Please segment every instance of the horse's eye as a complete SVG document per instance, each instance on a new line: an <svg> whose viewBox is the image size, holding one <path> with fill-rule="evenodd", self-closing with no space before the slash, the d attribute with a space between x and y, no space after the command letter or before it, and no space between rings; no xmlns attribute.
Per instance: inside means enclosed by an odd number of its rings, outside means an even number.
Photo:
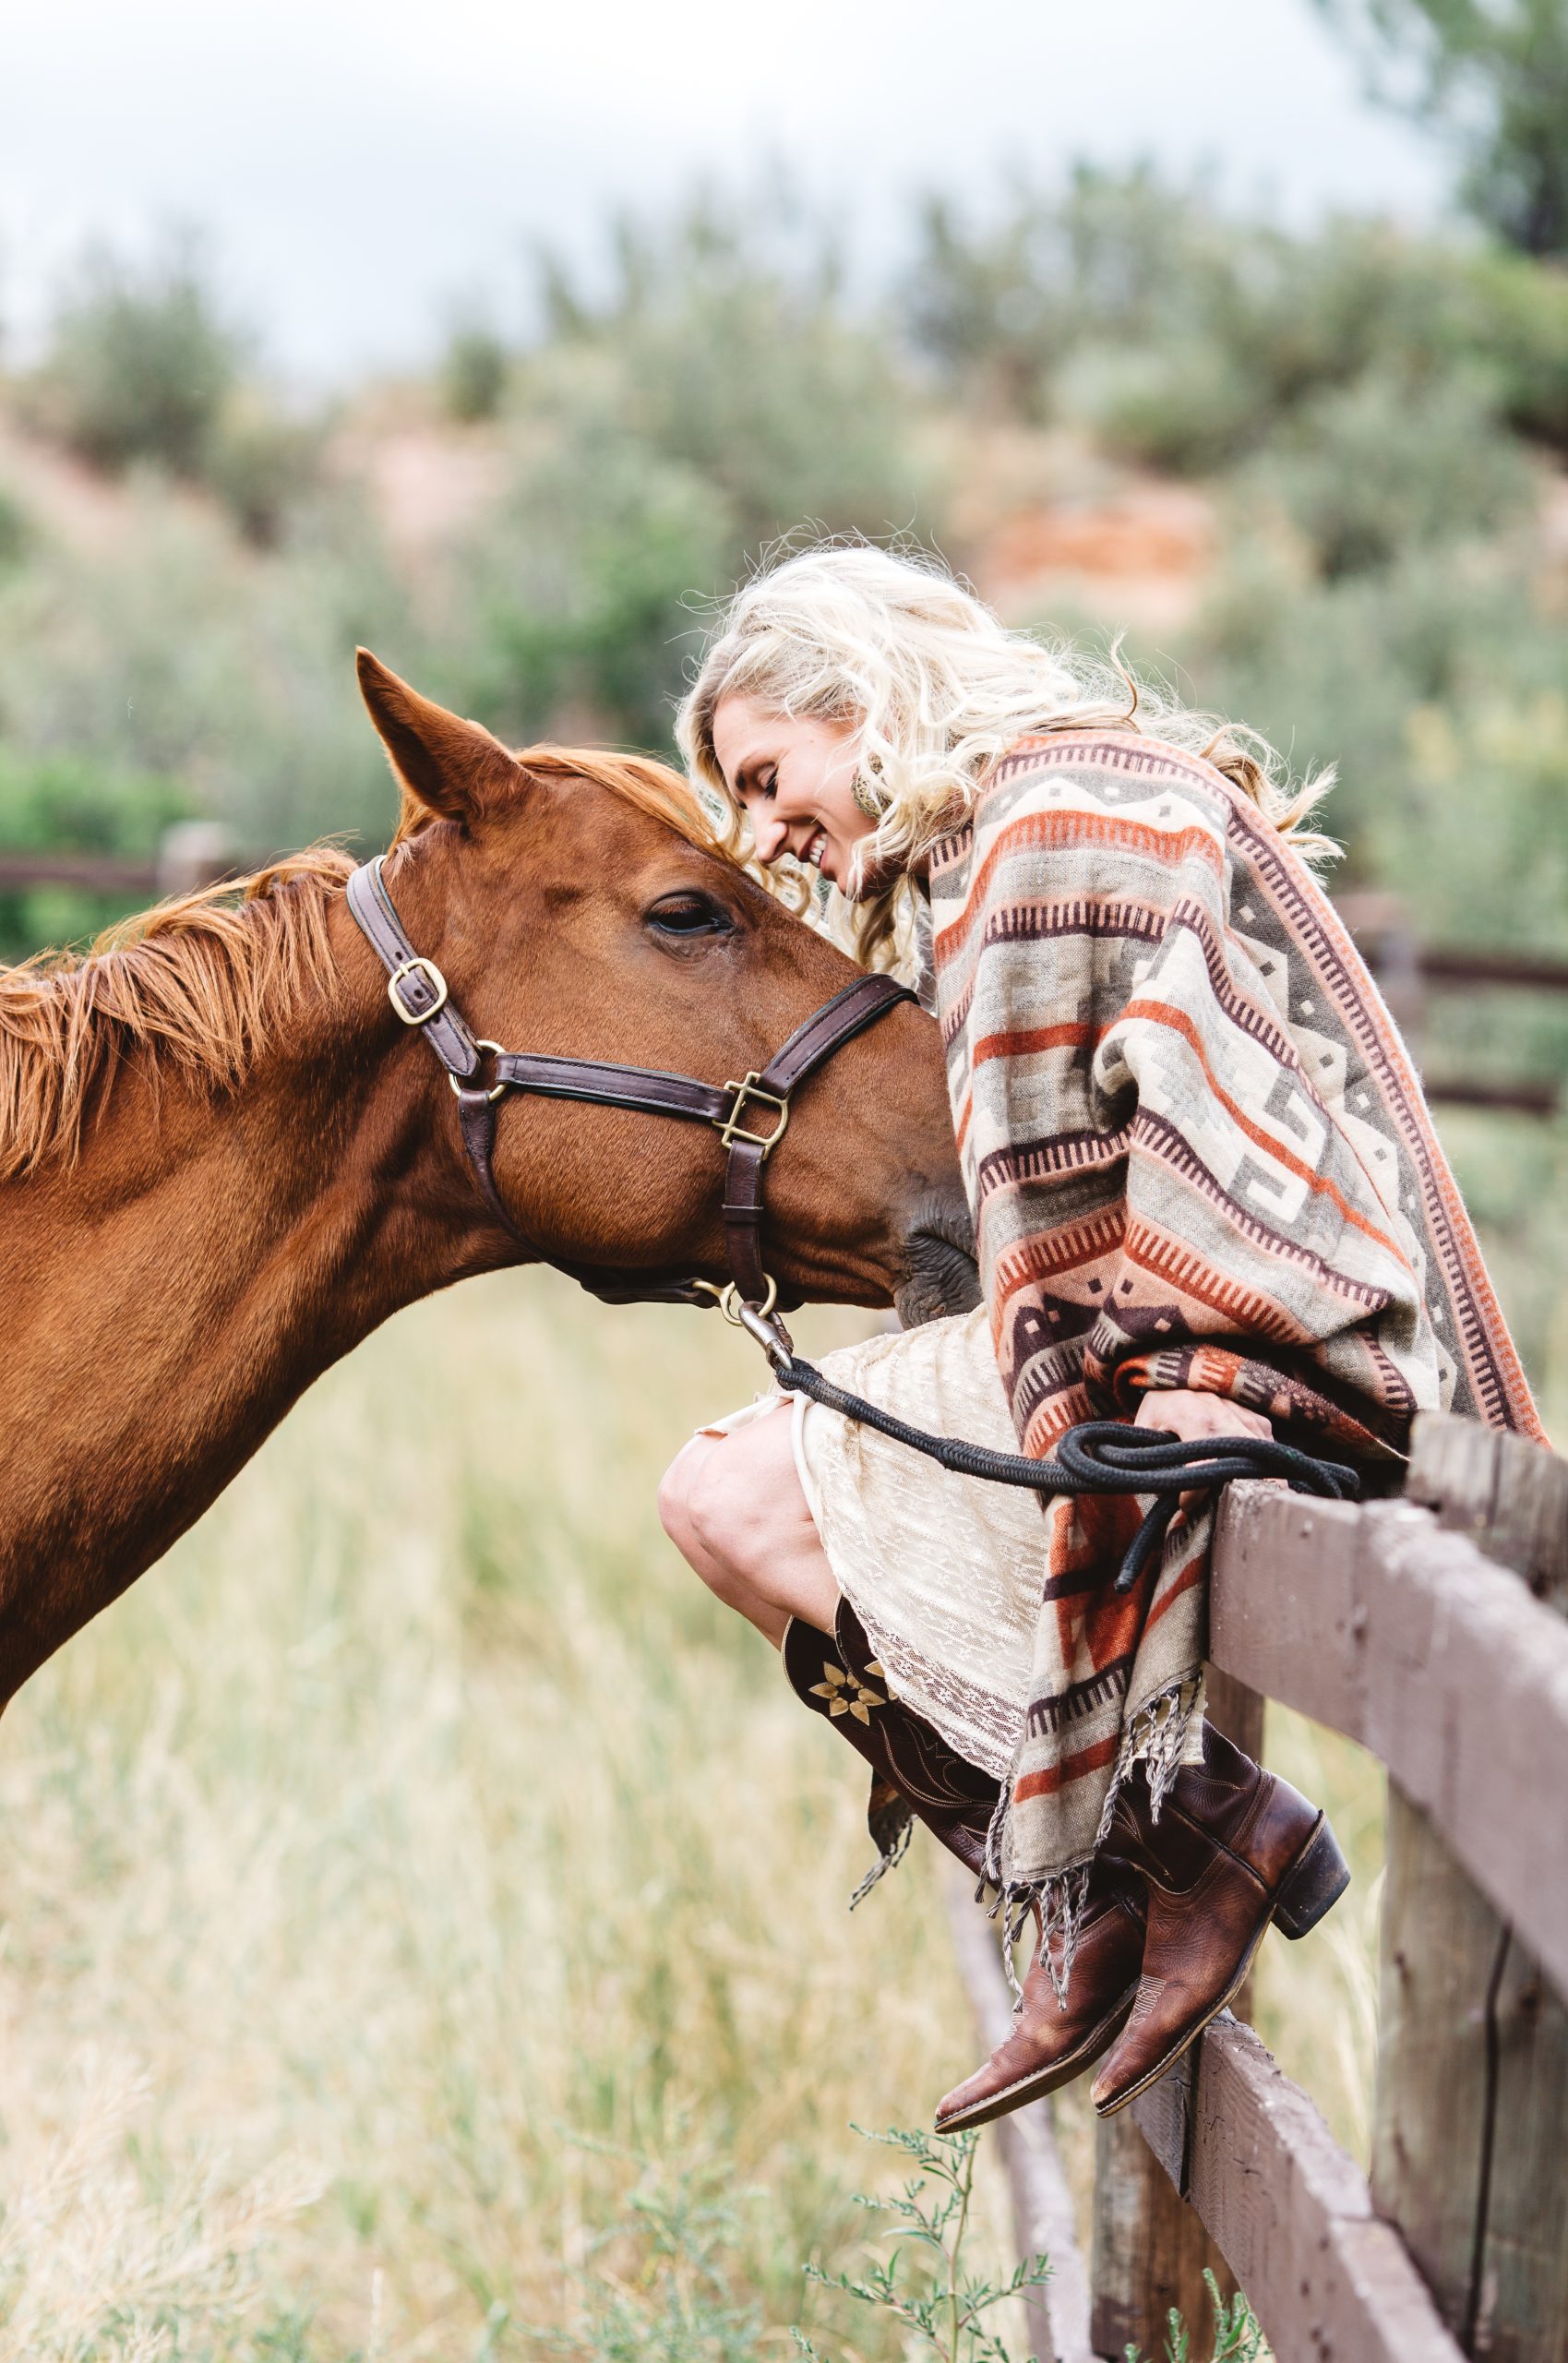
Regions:
<svg viewBox="0 0 1568 2363"><path fill-rule="evenodd" d="M730 932L732 924L727 913L718 905L698 892L688 891L662 897L647 913L647 922L658 934L683 939Z"/></svg>

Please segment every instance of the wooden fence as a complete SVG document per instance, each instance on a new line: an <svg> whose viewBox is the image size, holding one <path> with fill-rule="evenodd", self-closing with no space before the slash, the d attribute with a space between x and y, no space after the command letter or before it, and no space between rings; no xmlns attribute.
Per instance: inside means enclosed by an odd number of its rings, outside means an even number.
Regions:
<svg viewBox="0 0 1568 2363"><path fill-rule="evenodd" d="M1162 2358L1167 2308L1179 2304L1194 2330L1193 2357L1206 2356L1203 2268L1244 2289L1280 2363L1564 2363L1568 2348L1568 1465L1540 1447L1443 1414L1418 1421L1406 1499L1360 1506L1308 1501L1253 1484L1228 1490L1215 1536L1211 1603L1211 1705L1216 1720L1257 1752L1263 1697L1273 1697L1360 1743L1387 1767L1390 1813L1382 1939L1379 2047L1370 2177L1338 2148L1309 2096L1282 2075L1251 2029L1226 2012L1174 2071L1098 2132L1094 2223L1085 2261L1044 2102L999 2125L1022 2252L1047 2251L1056 2273L1033 2304L1034 2353L1045 2363L1119 2362L1128 2341ZM954 1901L954 1940L984 2039L994 2042L1009 2012L999 1961L964 1886Z"/></svg>
<svg viewBox="0 0 1568 2363"><path fill-rule="evenodd" d="M28 892L42 885L62 885L87 895L116 898L130 911L156 897L194 891L245 867L226 827L205 820L174 823L163 833L157 853L144 858L50 851L0 850L0 893Z"/></svg>
<svg viewBox="0 0 1568 2363"><path fill-rule="evenodd" d="M1418 940L1407 910L1398 896L1380 892L1352 891L1336 897L1336 906L1375 976L1421 1073L1427 1098L1433 1102L1545 1117L1555 1115L1562 1102L1560 1080L1551 1076L1467 1073L1426 1062L1429 1033L1442 1035L1431 1023L1433 996L1513 990L1551 997L1568 992L1568 963L1514 952L1424 944Z"/></svg>

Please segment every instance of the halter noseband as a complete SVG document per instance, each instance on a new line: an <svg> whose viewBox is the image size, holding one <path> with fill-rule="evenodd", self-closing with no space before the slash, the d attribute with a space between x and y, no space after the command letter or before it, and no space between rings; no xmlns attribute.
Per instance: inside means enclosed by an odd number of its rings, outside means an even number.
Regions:
<svg viewBox="0 0 1568 2363"><path fill-rule="evenodd" d="M730 1287L673 1276L626 1276L557 1264L605 1302L718 1301L732 1319L771 1313L778 1289L762 1266L760 1240L765 1166L788 1126L792 1093L842 1047L901 1002L916 999L906 987L883 975L861 975L801 1024L762 1069L721 1087L681 1074L539 1053L513 1053L472 1033L451 1001L446 981L436 963L417 953L402 928L382 876L383 856L353 870L345 888L349 910L389 973L388 994L400 1020L421 1032L443 1065L457 1099L463 1144L481 1194L496 1217L531 1256L548 1262L515 1222L500 1197L493 1170L497 1104L509 1090L572 1099L712 1124L728 1151L723 1207ZM485 1054L492 1062L493 1084L480 1082ZM772 1121L767 1133L752 1129L760 1116Z"/></svg>

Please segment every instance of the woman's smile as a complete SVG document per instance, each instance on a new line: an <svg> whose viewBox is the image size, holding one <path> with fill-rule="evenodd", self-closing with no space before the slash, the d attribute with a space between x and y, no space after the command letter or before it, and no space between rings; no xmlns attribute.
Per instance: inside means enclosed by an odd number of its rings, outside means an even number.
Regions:
<svg viewBox="0 0 1568 2363"><path fill-rule="evenodd" d="M858 726L849 720L779 715L741 694L722 700L714 715L712 743L727 788L748 814L759 860L770 866L787 855L846 893L855 893L856 848L876 826L855 801Z"/></svg>

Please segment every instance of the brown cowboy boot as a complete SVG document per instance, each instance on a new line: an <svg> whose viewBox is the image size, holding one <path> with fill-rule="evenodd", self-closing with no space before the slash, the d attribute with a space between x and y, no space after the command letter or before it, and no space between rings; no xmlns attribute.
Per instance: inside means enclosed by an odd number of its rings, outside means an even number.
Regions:
<svg viewBox="0 0 1568 2363"><path fill-rule="evenodd" d="M859 1622L847 1602L840 1601L834 1639L796 1618L787 1626L782 1649L786 1673L802 1702L832 1722L872 1767L873 1779L867 1820L881 1859L856 1895L857 1900L902 1852L914 1813L977 1879L984 1877L989 1829L999 1784L958 1755L926 1721L892 1697ZM1143 1946L1143 1911L1139 1883L1118 1864L1095 1872L1084 1909L1065 2009L1059 2008L1047 1962L1037 1958L1027 1977L1015 2025L991 2059L940 2105L937 2129L947 2130L1006 2113L1089 2067L1114 2038L1134 2000Z"/></svg>
<svg viewBox="0 0 1568 2363"><path fill-rule="evenodd" d="M1065 1999L1059 2003L1048 1960L1061 1965L1061 1937L1053 1934L1048 1952L1038 1943L1009 2033L986 2064L940 2103L934 2123L939 2134L982 2125L1067 2083L1098 2059L1118 2035L1135 2001L1144 1943L1143 1910L1136 1881L1119 1865L1095 1859L1082 1915Z"/></svg>
<svg viewBox="0 0 1568 2363"><path fill-rule="evenodd" d="M1206 1724L1202 1764L1180 1768L1167 1793L1157 1825L1153 1821L1146 1782L1133 1775L1121 1789L1104 1851L1139 1871L1148 1892L1148 1919L1142 1975L1129 2021L1092 2088L1096 2112L1107 2117L1129 2103L1168 2069L1240 1987L1271 1918L1292 1938L1302 1937L1326 1913L1348 1883L1349 1873L1325 1816L1284 1781L1262 1769Z"/></svg>
<svg viewBox="0 0 1568 2363"><path fill-rule="evenodd" d="M787 1678L803 1703L834 1725L870 1766L873 1777L867 1820L880 1859L854 1898L855 1901L902 1853L915 1815L977 1879L984 1876L987 1836L999 1789L996 1781L956 1753L929 1724L892 1696L859 1621L847 1601L840 1600L832 1638L796 1617L787 1625L781 1649Z"/></svg>

